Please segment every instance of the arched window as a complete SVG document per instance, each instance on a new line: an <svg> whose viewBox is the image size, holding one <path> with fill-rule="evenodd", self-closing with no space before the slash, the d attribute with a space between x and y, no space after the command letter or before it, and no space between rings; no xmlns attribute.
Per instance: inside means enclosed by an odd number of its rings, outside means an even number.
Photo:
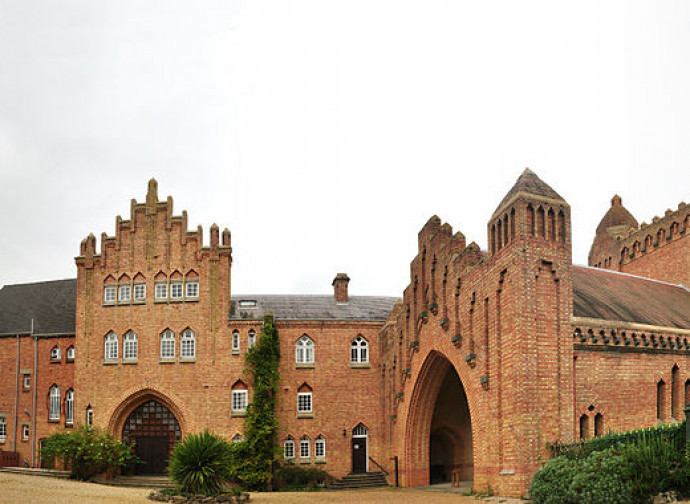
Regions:
<svg viewBox="0 0 690 504"><path fill-rule="evenodd" d="M104 356L105 360L116 360L118 357L118 336L113 332L111 332L106 335L105 341Z"/></svg>
<svg viewBox="0 0 690 504"><path fill-rule="evenodd" d="M594 419L594 436L597 437L604 435L603 428L604 430L603 416L601 413L597 413Z"/></svg>
<svg viewBox="0 0 690 504"><path fill-rule="evenodd" d="M671 378L671 416L675 419L679 421L681 420L680 395L680 388L679 369L677 365L674 365L672 369Z"/></svg>
<svg viewBox="0 0 690 504"><path fill-rule="evenodd" d="M59 346L55 345L51 350L51 354L50 357L51 361L59 361L61 358L61 352Z"/></svg>
<svg viewBox="0 0 690 504"><path fill-rule="evenodd" d="M85 422L87 426L89 426L93 425L93 409L90 405L86 407L85 416Z"/></svg>
<svg viewBox="0 0 690 504"><path fill-rule="evenodd" d="M124 336L123 347L123 358L126 360L136 360L138 357L138 339L137 334L132 331L128 331Z"/></svg>
<svg viewBox="0 0 690 504"><path fill-rule="evenodd" d="M180 344L180 358L195 358L195 333L191 329L187 329L182 332Z"/></svg>
<svg viewBox="0 0 690 504"><path fill-rule="evenodd" d="M666 409L665 405L666 399L666 390L665 383L662 378L657 384L657 419L660 423L666 420Z"/></svg>
<svg viewBox="0 0 690 504"><path fill-rule="evenodd" d="M238 443L244 441L244 437L240 434L236 434L232 439L232 443Z"/></svg>
<svg viewBox="0 0 690 504"><path fill-rule="evenodd" d="M326 458L326 443L325 438L320 434L316 439L314 445L314 454L316 458Z"/></svg>
<svg viewBox="0 0 690 504"><path fill-rule="evenodd" d="M284 444L284 458L287 459L293 459L295 456L295 444L294 439L290 436L289 436L285 439Z"/></svg>
<svg viewBox="0 0 690 504"><path fill-rule="evenodd" d="M249 348L253 347L256 341L256 334L254 330L253 329L249 331L248 336L248 348Z"/></svg>
<svg viewBox="0 0 690 504"><path fill-rule="evenodd" d="M49 416L49 420L55 421L60 419L60 406L61 396L60 389L57 385L53 385L50 390Z"/></svg>
<svg viewBox="0 0 690 504"><path fill-rule="evenodd" d="M297 342L296 347L296 364L310 364L314 363L314 342L308 335L304 334Z"/></svg>
<svg viewBox="0 0 690 504"><path fill-rule="evenodd" d="M235 352L239 352L240 348L240 334L238 330L234 330L232 334L232 351Z"/></svg>
<svg viewBox="0 0 690 504"><path fill-rule="evenodd" d="M74 361L75 357L75 348L72 344L72 346L69 346L66 352L66 360L69 361Z"/></svg>
<svg viewBox="0 0 690 504"><path fill-rule="evenodd" d="M589 417L585 414L583 414L580 418L580 439L585 439L589 438Z"/></svg>
<svg viewBox="0 0 690 504"><path fill-rule="evenodd" d="M312 389L305 383L298 389L297 400L297 411L298 415L308 415L313 412Z"/></svg>
<svg viewBox="0 0 690 504"><path fill-rule="evenodd" d="M67 391L65 401L65 423L68 425L73 425L74 421L74 391L71 389Z"/></svg>
<svg viewBox="0 0 690 504"><path fill-rule="evenodd" d="M300 458L309 458L310 456L310 441L309 437L305 435L300 440Z"/></svg>
<svg viewBox="0 0 690 504"><path fill-rule="evenodd" d="M231 401L231 410L233 414L242 414L246 413L248 402L248 389L245 383L239 380L232 386Z"/></svg>
<svg viewBox="0 0 690 504"><path fill-rule="evenodd" d="M368 348L368 341L359 335L351 341L351 363L356 364L366 363L369 361Z"/></svg>
<svg viewBox="0 0 690 504"><path fill-rule="evenodd" d="M174 332L167 328L160 336L160 359L173 359L175 356L175 336Z"/></svg>

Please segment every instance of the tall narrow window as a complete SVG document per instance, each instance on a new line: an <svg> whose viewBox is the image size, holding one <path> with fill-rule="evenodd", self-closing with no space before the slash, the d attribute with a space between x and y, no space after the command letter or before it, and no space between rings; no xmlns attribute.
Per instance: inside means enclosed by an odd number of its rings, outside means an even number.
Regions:
<svg viewBox="0 0 690 504"><path fill-rule="evenodd" d="M253 329L249 331L248 336L248 346L249 348L253 347L256 341L256 334L254 330Z"/></svg>
<svg viewBox="0 0 690 504"><path fill-rule="evenodd" d="M160 359L173 359L175 356L175 335L172 330L166 329L161 335L160 339L161 343L160 350Z"/></svg>
<svg viewBox="0 0 690 504"><path fill-rule="evenodd" d="M195 358L195 333L191 329L187 329L182 332L180 343L180 358Z"/></svg>
<svg viewBox="0 0 690 504"><path fill-rule="evenodd" d="M2 417L0 417L0 441L4 442L6 439L7 429L6 418Z"/></svg>
<svg viewBox="0 0 690 504"><path fill-rule="evenodd" d="M73 346L69 346L66 352L66 360L69 362L74 361L75 357L75 347Z"/></svg>
<svg viewBox="0 0 690 504"><path fill-rule="evenodd" d="M239 352L240 348L240 335L238 330L234 330L232 334L232 351L235 352Z"/></svg>
<svg viewBox="0 0 690 504"><path fill-rule="evenodd" d="M601 436L604 434L603 429L604 429L603 420L603 416L601 413L597 413L594 419L594 436L597 437Z"/></svg>
<svg viewBox="0 0 690 504"><path fill-rule="evenodd" d="M657 419L660 423L666 420L665 404L666 400L665 393L666 393L665 382L661 379L657 384Z"/></svg>
<svg viewBox="0 0 690 504"><path fill-rule="evenodd" d="M314 342L309 336L305 334L297 341L296 348L296 364L310 364L314 363Z"/></svg>
<svg viewBox="0 0 690 504"><path fill-rule="evenodd" d="M309 437L305 435L300 440L300 458L309 458L310 456L310 441Z"/></svg>
<svg viewBox="0 0 690 504"><path fill-rule="evenodd" d="M65 423L68 425L73 425L74 421L74 391L70 389L66 392L65 407Z"/></svg>
<svg viewBox="0 0 690 504"><path fill-rule="evenodd" d="M51 350L51 355L50 357L51 361L59 361L61 358L61 352L59 346L54 346Z"/></svg>
<svg viewBox="0 0 690 504"><path fill-rule="evenodd" d="M585 439L589 438L589 417L585 414L583 414L580 418L580 439Z"/></svg>
<svg viewBox="0 0 690 504"><path fill-rule="evenodd" d="M93 425L93 410L91 406L89 405L86 410L86 414L85 421L86 425L89 426Z"/></svg>
<svg viewBox="0 0 690 504"><path fill-rule="evenodd" d="M132 331L128 331L124 336L123 349L123 358L126 360L136 360L138 357L138 339L137 334Z"/></svg>
<svg viewBox="0 0 690 504"><path fill-rule="evenodd" d="M320 435L315 439L314 450L314 454L316 458L325 458L326 454L326 445L325 438Z"/></svg>
<svg viewBox="0 0 690 504"><path fill-rule="evenodd" d="M351 341L351 363L356 364L366 363L369 361L368 350L368 344L367 340L360 335Z"/></svg>
<svg viewBox="0 0 690 504"><path fill-rule="evenodd" d="M60 389L57 385L53 385L50 390L49 416L49 420L55 421L60 419L60 404L61 398Z"/></svg>
<svg viewBox="0 0 690 504"><path fill-rule="evenodd" d="M104 356L105 360L116 360L118 357L118 336L113 332L109 332L105 339Z"/></svg>
<svg viewBox="0 0 690 504"><path fill-rule="evenodd" d="M690 406L690 380L686 380L685 385L685 407Z"/></svg>
<svg viewBox="0 0 690 504"><path fill-rule="evenodd" d="M672 369L671 384L671 416L678 421L682 420L681 419L680 396L679 369L677 365L674 365Z"/></svg>
<svg viewBox="0 0 690 504"><path fill-rule="evenodd" d="M295 456L295 443L293 438L289 436L288 436L284 442L284 458L287 459L293 459Z"/></svg>

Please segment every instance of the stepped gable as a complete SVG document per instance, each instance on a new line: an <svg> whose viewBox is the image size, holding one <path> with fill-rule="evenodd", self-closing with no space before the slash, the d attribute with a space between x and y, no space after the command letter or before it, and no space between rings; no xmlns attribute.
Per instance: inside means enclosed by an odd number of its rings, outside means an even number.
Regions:
<svg viewBox="0 0 690 504"><path fill-rule="evenodd" d="M515 199L521 196L528 195L532 198L543 200L565 202L565 201L560 195L528 168L526 168L517 180L513 187L511 188L498 206L493 215L494 217L506 207Z"/></svg>
<svg viewBox="0 0 690 504"><path fill-rule="evenodd" d="M246 319L261 319L265 313L272 312L277 320L318 320L377 321L386 321L398 299L394 297L364 296L350 296L347 304L338 303L333 296L325 295L233 295L231 303L230 320Z"/></svg>
<svg viewBox="0 0 690 504"><path fill-rule="evenodd" d="M75 330L76 298L76 279L69 279L25 284L7 285L0 289L0 333L14 333L29 334L31 330L31 319L34 318L34 334L74 334Z"/></svg>
<svg viewBox="0 0 690 504"><path fill-rule="evenodd" d="M573 294L573 316L579 317L636 323L657 326L690 329L690 292L683 287L654 280L601 269L577 266L572 266Z"/></svg>

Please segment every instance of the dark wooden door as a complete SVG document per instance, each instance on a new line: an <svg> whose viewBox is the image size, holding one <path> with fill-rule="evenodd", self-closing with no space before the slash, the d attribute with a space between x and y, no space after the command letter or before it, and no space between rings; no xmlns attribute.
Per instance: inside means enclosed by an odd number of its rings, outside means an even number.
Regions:
<svg viewBox="0 0 690 504"><path fill-rule="evenodd" d="M352 473L362 473L366 472L367 460L367 437L352 437Z"/></svg>
<svg viewBox="0 0 690 504"><path fill-rule="evenodd" d="M143 463L137 465L136 474L165 474L167 465L169 441L167 436L136 436L136 456L143 460Z"/></svg>

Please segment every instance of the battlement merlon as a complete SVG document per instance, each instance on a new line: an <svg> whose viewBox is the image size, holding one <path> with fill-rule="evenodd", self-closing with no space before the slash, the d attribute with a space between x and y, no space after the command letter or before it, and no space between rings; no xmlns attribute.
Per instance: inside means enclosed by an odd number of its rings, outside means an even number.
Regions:
<svg viewBox="0 0 690 504"><path fill-rule="evenodd" d="M632 249L636 241L644 243L646 236L658 237L661 231L663 236L666 240L670 240L674 234L673 226L678 225L677 233L682 234L687 233L690 226L690 207L684 202L680 202L675 212L668 208L663 217L656 216L652 219L652 223L642 222L639 228L631 231L630 234L619 242L621 249L626 246Z"/></svg>

